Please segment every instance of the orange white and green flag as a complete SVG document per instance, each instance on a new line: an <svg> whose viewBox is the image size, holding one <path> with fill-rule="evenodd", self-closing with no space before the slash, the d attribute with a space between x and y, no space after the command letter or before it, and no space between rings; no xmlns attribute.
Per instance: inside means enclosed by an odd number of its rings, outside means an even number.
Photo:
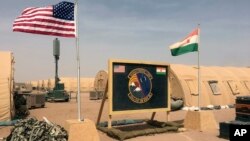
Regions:
<svg viewBox="0 0 250 141"><path fill-rule="evenodd" d="M156 70L156 74L161 75L166 75L166 68L162 67L157 67Z"/></svg>
<svg viewBox="0 0 250 141"><path fill-rule="evenodd" d="M177 42L173 44L169 47L171 51L172 56L176 56L190 52L198 51L198 47L199 37L200 29L198 28L196 29L192 32L185 38L181 41Z"/></svg>

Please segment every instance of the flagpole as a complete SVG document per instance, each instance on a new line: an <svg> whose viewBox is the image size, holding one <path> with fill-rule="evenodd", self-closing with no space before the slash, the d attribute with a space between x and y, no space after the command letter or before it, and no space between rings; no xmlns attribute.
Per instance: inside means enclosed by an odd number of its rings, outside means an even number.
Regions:
<svg viewBox="0 0 250 141"><path fill-rule="evenodd" d="M200 110L200 104L201 96L200 81L200 50L199 52L200 46L200 24L198 24L198 51L197 53L198 59L197 58L198 62L197 66L198 64L198 70L197 68L198 75L197 73L198 77L198 110Z"/></svg>
<svg viewBox="0 0 250 141"><path fill-rule="evenodd" d="M75 21L75 25L76 39L75 37L76 41L75 39L76 43L76 47L77 61L77 105L78 115L78 119L79 121L83 121L82 117L81 116L81 102L80 87L80 63L79 48L79 38L78 23L78 0L75 0L74 16L76 17L74 17Z"/></svg>

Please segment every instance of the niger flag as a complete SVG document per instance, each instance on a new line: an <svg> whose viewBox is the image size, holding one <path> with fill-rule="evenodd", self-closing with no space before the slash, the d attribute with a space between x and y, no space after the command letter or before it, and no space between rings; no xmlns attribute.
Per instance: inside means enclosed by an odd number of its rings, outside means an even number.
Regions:
<svg viewBox="0 0 250 141"><path fill-rule="evenodd" d="M169 47L171 51L172 56L176 56L190 52L198 51L198 45L199 31L200 29L198 28L196 29L185 38L183 40L173 44Z"/></svg>

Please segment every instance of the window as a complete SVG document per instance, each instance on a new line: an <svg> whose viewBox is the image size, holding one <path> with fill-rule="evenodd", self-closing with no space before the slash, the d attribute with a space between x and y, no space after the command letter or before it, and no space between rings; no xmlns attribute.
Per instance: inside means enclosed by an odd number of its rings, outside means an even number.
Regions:
<svg viewBox="0 0 250 141"><path fill-rule="evenodd" d="M250 82L248 81L242 81L243 86L250 92Z"/></svg>
<svg viewBox="0 0 250 141"><path fill-rule="evenodd" d="M230 80L232 81L228 81L228 84L231 90L234 95L240 94L240 91L237 84L235 83L237 82Z"/></svg>
<svg viewBox="0 0 250 141"><path fill-rule="evenodd" d="M218 85L218 81L213 80L208 82L212 91L214 95L220 95L221 93Z"/></svg>
<svg viewBox="0 0 250 141"><path fill-rule="evenodd" d="M198 82L193 80L186 80L186 82L189 88L191 94L194 95L198 95ZM196 82L196 83L195 84L195 82Z"/></svg>

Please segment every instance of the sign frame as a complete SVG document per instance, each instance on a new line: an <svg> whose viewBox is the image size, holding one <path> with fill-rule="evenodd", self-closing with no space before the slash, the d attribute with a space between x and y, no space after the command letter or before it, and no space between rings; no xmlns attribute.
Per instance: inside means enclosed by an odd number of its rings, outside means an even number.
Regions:
<svg viewBox="0 0 250 141"><path fill-rule="evenodd" d="M171 110L170 103L170 84L169 77L170 65L167 63L156 62L142 61L131 60L113 59L109 59L108 66L108 78L109 76L108 91L109 109L109 116L113 115L126 114L138 113L157 112L168 112ZM166 107L160 108L141 109L132 110L128 110L114 111L113 108L113 88L114 90L113 83L114 64L115 63L134 64L138 64L156 66L163 66L167 68L166 74L167 84L167 88L166 99L167 103Z"/></svg>

